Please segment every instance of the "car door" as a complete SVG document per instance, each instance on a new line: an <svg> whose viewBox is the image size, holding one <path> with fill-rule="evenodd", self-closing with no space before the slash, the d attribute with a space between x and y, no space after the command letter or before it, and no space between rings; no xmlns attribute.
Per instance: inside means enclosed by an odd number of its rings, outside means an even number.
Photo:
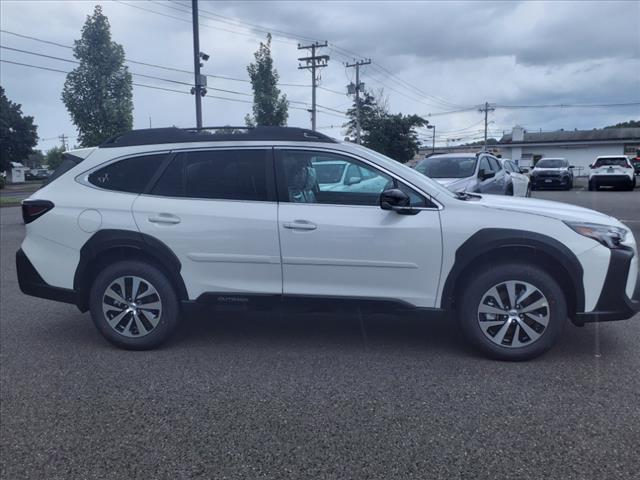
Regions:
<svg viewBox="0 0 640 480"><path fill-rule="evenodd" d="M276 170L279 198L278 219L282 257L283 285L284 295L398 300L422 307L434 307L440 273L442 246L438 208L423 195L367 162L344 154L304 149L276 149ZM313 165L316 157L326 157L345 162L351 167L351 179L338 190L324 189L317 183ZM397 186L408 193L414 206L421 209L414 215L405 215L381 209L379 204L380 193L387 188Z"/></svg>
<svg viewBox="0 0 640 480"><path fill-rule="evenodd" d="M177 152L153 186L133 203L133 215L140 231L165 243L176 255L181 263L181 272L191 299L195 299L204 294L236 293L241 294L282 294L282 285L273 164L273 152L271 148L245 148L241 149L208 149Z"/></svg>

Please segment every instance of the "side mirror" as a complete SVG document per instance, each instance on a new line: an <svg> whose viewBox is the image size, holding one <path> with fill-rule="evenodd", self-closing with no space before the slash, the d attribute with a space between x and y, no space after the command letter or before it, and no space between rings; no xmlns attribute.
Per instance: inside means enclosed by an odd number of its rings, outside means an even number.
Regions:
<svg viewBox="0 0 640 480"><path fill-rule="evenodd" d="M417 213L419 210L412 211L409 197L406 193L399 189L389 189L383 191L380 196L380 208L384 210L392 210L401 213L408 214Z"/></svg>
<svg viewBox="0 0 640 480"><path fill-rule="evenodd" d="M495 177L495 172L491 171L487 171L484 169L480 169L478 174L478 178L479 178L482 180L484 180Z"/></svg>
<svg viewBox="0 0 640 480"><path fill-rule="evenodd" d="M520 172L524 174L529 173L529 169L527 168L522 168L521 167Z"/></svg>
<svg viewBox="0 0 640 480"><path fill-rule="evenodd" d="M345 185L349 186L352 185L360 183L362 181L361 177L357 177L353 176L355 177L348 177L345 181Z"/></svg>
<svg viewBox="0 0 640 480"><path fill-rule="evenodd" d="M575 167L574 165L571 165L567 168L572 169L576 168Z"/></svg>

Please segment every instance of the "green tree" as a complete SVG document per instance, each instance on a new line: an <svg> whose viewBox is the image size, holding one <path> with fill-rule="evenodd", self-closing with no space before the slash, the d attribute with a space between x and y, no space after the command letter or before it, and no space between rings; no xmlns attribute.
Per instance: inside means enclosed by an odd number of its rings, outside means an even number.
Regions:
<svg viewBox="0 0 640 480"><path fill-rule="evenodd" d="M45 159L44 155L41 150L33 150L33 152L27 156L27 159L24 165L30 168L37 168L45 163Z"/></svg>
<svg viewBox="0 0 640 480"><path fill-rule="evenodd" d="M636 128L640 127L640 120L628 120L630 121L623 122L613 125L604 127L604 129L621 128L630 128L634 127Z"/></svg>
<svg viewBox="0 0 640 480"><path fill-rule="evenodd" d="M45 157L47 166L51 170L55 170L62 163L63 159L63 155L65 151L62 146L57 146L59 147L54 147L47 151Z"/></svg>
<svg viewBox="0 0 640 480"><path fill-rule="evenodd" d="M366 133L375 121L388 113L388 107L383 90L378 91L377 94L364 90L360 99L360 116L361 130ZM356 138L357 120L357 110L355 98L352 107L347 110L347 117L350 119L342 126L346 128L346 134L352 138Z"/></svg>
<svg viewBox="0 0 640 480"><path fill-rule="evenodd" d="M427 121L417 115L404 115L400 113L398 114L385 114L375 119L369 127L363 142L365 146L396 160L402 163L405 163L413 158L418 151L420 144L417 133L415 129L426 125Z"/></svg>
<svg viewBox="0 0 640 480"><path fill-rule="evenodd" d="M92 16L88 16L82 30L81 39L74 42L74 55L80 62L79 66L67 75L62 94L62 99L79 133L78 139L81 146L94 146L114 135L130 130L133 124L132 81L131 75L124 63L124 51L122 46L112 41L108 19L102 12L102 8L97 5Z"/></svg>
<svg viewBox="0 0 640 480"><path fill-rule="evenodd" d="M398 161L404 163L413 158L418 151L420 145L416 129L427 124L426 120L416 115L390 114L384 93L381 89L376 95L365 90L360 100L361 141L363 145ZM351 138L355 137L356 127L356 107L354 99L354 106L347 111L348 122L344 124L347 133Z"/></svg>
<svg viewBox="0 0 640 480"><path fill-rule="evenodd" d="M0 171L4 171L10 169L10 162L21 162L27 159L29 154L31 154L38 140L37 127L33 122L33 117L23 115L20 104L15 103L11 101L6 97L4 88L0 86Z"/></svg>
<svg viewBox="0 0 640 480"><path fill-rule="evenodd" d="M285 95L276 87L279 79L278 71L273 67L273 60L271 54L271 34L268 34L266 43L261 42L259 48L254 54L255 62L250 64L247 69L251 81L253 92L253 116L247 115L245 119L247 126L285 126L288 118L288 102Z"/></svg>

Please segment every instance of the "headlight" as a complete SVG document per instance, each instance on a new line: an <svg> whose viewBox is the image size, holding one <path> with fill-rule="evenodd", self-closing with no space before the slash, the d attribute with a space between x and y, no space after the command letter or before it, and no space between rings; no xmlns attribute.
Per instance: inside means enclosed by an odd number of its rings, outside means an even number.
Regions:
<svg viewBox="0 0 640 480"><path fill-rule="evenodd" d="M626 237L627 231L624 229L617 227L590 223L576 222L563 222L578 234L594 239L605 246L611 249L619 248L621 243L623 243Z"/></svg>

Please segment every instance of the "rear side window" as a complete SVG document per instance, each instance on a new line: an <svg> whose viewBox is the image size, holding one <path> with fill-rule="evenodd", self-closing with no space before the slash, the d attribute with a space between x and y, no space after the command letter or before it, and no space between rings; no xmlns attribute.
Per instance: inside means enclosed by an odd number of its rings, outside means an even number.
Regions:
<svg viewBox="0 0 640 480"><path fill-rule="evenodd" d="M92 184L100 188L117 191L131 193L142 193L145 189L165 158L167 154L154 154L130 158L112 163L90 174L87 180Z"/></svg>
<svg viewBox="0 0 640 480"><path fill-rule="evenodd" d="M268 201L267 172L269 165L268 159L270 154L270 150L247 149L245 150L217 150L179 153L172 161L151 191L153 195L207 199L216 199L262 201Z"/></svg>
<svg viewBox="0 0 640 480"><path fill-rule="evenodd" d="M44 181L44 186L49 184L77 165L84 159L67 153L63 154L63 155L63 160L53 173Z"/></svg>

